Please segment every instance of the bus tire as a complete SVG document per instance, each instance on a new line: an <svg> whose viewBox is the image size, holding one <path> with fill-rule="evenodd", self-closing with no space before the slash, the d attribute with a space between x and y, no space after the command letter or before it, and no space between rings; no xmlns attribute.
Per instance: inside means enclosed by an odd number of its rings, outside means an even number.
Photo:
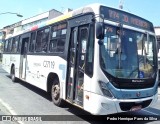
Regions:
<svg viewBox="0 0 160 124"><path fill-rule="evenodd" d="M60 85L58 79L56 79L58 78L54 79L51 90L51 95L53 103L57 106L63 106L64 104L63 98L62 100L60 97Z"/></svg>
<svg viewBox="0 0 160 124"><path fill-rule="evenodd" d="M14 65L11 69L11 78L12 82L17 82L17 78L15 76L15 69Z"/></svg>

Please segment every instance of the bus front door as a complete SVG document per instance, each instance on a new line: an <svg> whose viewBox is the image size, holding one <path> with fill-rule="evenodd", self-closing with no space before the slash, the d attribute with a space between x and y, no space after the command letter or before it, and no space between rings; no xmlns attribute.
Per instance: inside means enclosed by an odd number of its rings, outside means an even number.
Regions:
<svg viewBox="0 0 160 124"><path fill-rule="evenodd" d="M21 54L20 68L20 77L21 79L25 79L26 77L26 71L27 57L27 52L29 40L29 37L25 38L23 38L22 41Z"/></svg>
<svg viewBox="0 0 160 124"><path fill-rule="evenodd" d="M82 27L77 27L73 29L72 28L70 41L69 56L69 61L68 59L69 65L68 74L67 91L67 98L70 102L75 103L81 106L83 106L83 98L84 74L85 62L85 58L88 36L88 26L80 26Z"/></svg>

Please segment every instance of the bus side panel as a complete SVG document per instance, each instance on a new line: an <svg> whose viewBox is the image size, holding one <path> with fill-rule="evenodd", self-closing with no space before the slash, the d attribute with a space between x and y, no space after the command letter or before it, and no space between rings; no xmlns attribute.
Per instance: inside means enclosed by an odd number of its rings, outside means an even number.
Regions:
<svg viewBox="0 0 160 124"><path fill-rule="evenodd" d="M20 55L18 54L12 54L10 57L10 62L11 60L10 64L11 62L10 66L10 70L12 65L13 64L15 68L15 75L18 79L19 77L19 69L20 59Z"/></svg>
<svg viewBox="0 0 160 124"><path fill-rule="evenodd" d="M2 68L7 72L10 73L10 69L11 65L10 60L10 54L3 54L2 64Z"/></svg>
<svg viewBox="0 0 160 124"><path fill-rule="evenodd" d="M19 54L3 54L2 67L2 68L10 74L11 68L13 64L15 67L15 75L18 79L19 77L19 70L20 56Z"/></svg>
<svg viewBox="0 0 160 124"><path fill-rule="evenodd" d="M44 90L47 91L47 80L48 76L50 73L54 73L58 75L60 83L61 89L63 86L63 90L66 88L62 85L64 85L66 80L66 68L67 62L63 59L61 57L55 56L48 56L32 55L28 55L27 58L26 76L26 81L31 84ZM61 91L62 93L62 90Z"/></svg>

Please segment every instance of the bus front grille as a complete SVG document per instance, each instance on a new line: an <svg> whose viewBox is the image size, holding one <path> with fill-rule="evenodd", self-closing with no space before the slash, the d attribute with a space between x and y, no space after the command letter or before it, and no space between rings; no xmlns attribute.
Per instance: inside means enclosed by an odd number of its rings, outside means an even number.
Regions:
<svg viewBox="0 0 160 124"><path fill-rule="evenodd" d="M141 106L143 108L147 107L148 105L149 107L149 103L150 104L152 100L150 99L151 100L147 100L139 103L133 102L120 102L119 104L122 111L128 111L132 109L132 107L137 106Z"/></svg>

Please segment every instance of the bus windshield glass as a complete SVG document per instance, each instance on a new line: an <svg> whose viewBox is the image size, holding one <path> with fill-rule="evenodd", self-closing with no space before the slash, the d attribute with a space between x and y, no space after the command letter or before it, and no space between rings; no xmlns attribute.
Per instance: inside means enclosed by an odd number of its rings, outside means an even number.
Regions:
<svg viewBox="0 0 160 124"><path fill-rule="evenodd" d="M151 35L147 35L147 34L131 30L126 29L122 28L124 29L121 32L121 37L117 32L117 27L106 25L105 28L105 35L102 46L101 44L100 47L100 58L101 68L106 72L115 77L120 78L136 79L139 78L150 78L154 76L156 67L155 68L156 63L155 59L153 55L156 55L156 50L155 52L154 47L156 47L155 42L155 37Z"/></svg>

